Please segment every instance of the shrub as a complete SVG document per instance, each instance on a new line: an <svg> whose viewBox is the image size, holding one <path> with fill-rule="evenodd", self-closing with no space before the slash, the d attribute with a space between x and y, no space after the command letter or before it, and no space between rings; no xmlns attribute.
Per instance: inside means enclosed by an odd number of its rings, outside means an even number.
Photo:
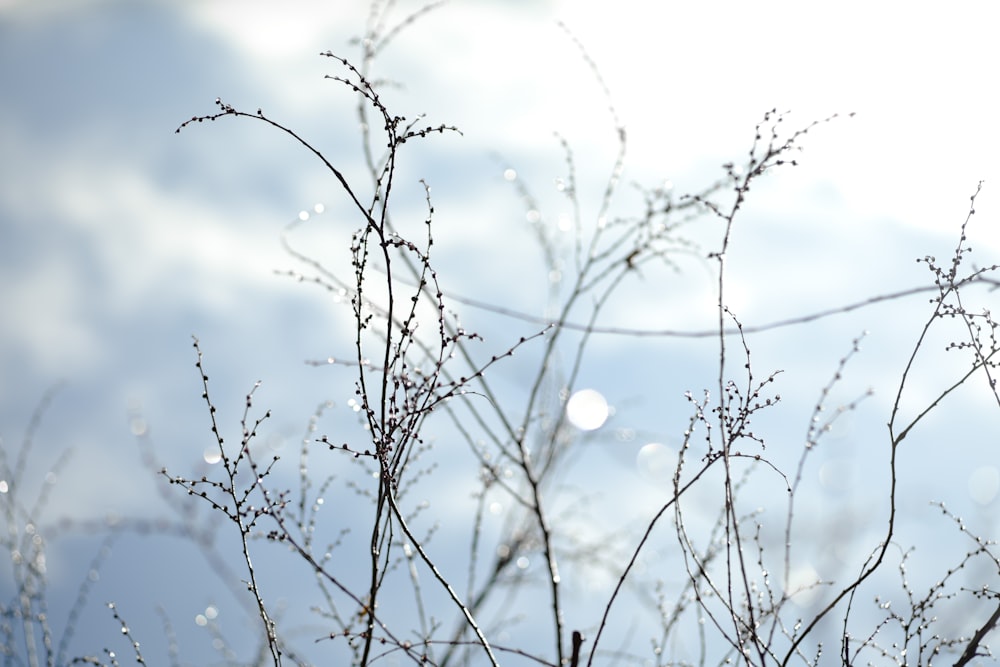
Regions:
<svg viewBox="0 0 1000 667"><path fill-rule="evenodd" d="M1000 616L994 583L1000 565L992 543L936 501L956 553L915 551L930 512L906 504L920 489L903 489L924 424L974 392L996 403L996 327L980 289L996 287L995 268L972 265L968 238L978 186L950 255L921 257L927 284L845 305L819 304L812 312L774 323L751 321L733 304L729 259L740 251L743 217L758 184L797 164L805 139L839 116L787 130L791 117L771 109L755 127L744 162L724 164L720 178L685 196L662 184L621 193L627 135L611 105L618 152L591 211L570 140L558 138L566 169L556 188L570 214L552 221L544 214L545 202L507 169L544 263L544 316L519 308L464 296L462 271L440 270L433 184L421 182L424 212L414 216L409 187L421 176L409 155L425 141L461 141L460 127L401 115L383 98L384 82L374 74L379 50L424 12L391 27L374 14L358 63L324 52L341 93L357 96L365 181L281 120L216 99L216 111L180 125L246 118L284 133L328 169L342 202L335 214L355 220L351 235L306 216L289 225L282 241L297 267L283 275L321 288L348 315L349 330L332 333L333 357L310 362L354 396L344 407L320 398L297 452L297 464L273 455L258 440L271 414L250 387L234 442L210 385L211 352L194 339L196 367L217 460L203 475L162 469L178 516L157 525L125 520L107 531L111 541L128 532L174 531L212 562L221 584L252 611L256 626L229 636L203 617L225 662L263 664L748 664L966 664L989 653L985 641ZM15 463L3 460L5 532L16 595L3 606L5 655L10 664L64 663L75 620L91 597L91 582L82 586L63 641L56 641L45 597L44 541L32 526L45 500L29 503L17 492L40 416L32 420ZM862 353L863 333L840 341L831 353L811 326L855 309L904 302L921 323L894 336L908 356L891 383L859 388L849 379ZM858 410L878 411L867 398L888 393L885 431L851 433L868 508L825 497L817 485L831 435ZM650 285L658 300L647 307L670 309L678 279L693 268L710 274L711 326L655 331L618 324L621 308ZM621 418L631 400L628 385L656 386L665 359L696 368L700 383L679 396L666 389L638 405L645 434ZM831 361L822 378L809 371L786 381L779 357L797 348ZM108 605L137 662L155 662L137 638L156 629L131 627L119 603ZM605 452L618 445L639 453L651 482L642 487ZM465 327L456 312L468 309L491 327L487 337ZM113 649L83 653L72 662L117 662ZM600 391L589 389L603 363L615 370ZM582 61L603 88L598 68L580 45ZM785 349L768 349L767 337L781 331ZM519 272L523 257L504 257L511 273Z"/></svg>

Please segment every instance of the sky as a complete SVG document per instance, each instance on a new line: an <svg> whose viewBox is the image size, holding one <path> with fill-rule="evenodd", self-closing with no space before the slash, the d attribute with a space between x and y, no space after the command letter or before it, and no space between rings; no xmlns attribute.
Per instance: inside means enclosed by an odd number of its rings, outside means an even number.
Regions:
<svg viewBox="0 0 1000 667"><path fill-rule="evenodd" d="M39 426L18 489L28 498L47 487L46 518L88 527L111 516L154 518L168 512L143 451L180 474L203 470L211 439L190 337L199 337L217 406L236 434L246 394L258 380L257 404L273 410L263 438L275 452L294 450L318 405L331 401L331 423L350 431L352 385L334 373L302 362L349 354L350 312L317 288L275 273L301 267L280 247L287 223L303 219L292 240L334 261L346 261L354 219L330 174L300 146L262 124L224 119L175 131L185 119L214 112L216 97L250 112L258 108L310 138L352 179L363 179L354 97L324 75L344 73L322 51L353 57L369 10L363 2L154 2L0 0L0 368L0 435L10 470L34 410L49 389L60 387ZM1000 10L988 2L952 2L946 9L909 3L664 3L492 2L448 2L403 29L375 64L379 75L397 83L383 97L398 113L460 128L409 147L400 164L399 207L417 221L426 213L421 177L430 185L435 209L435 250L444 290L492 355L541 325L507 319L462 302L465 297L544 317L550 274L533 242L527 207L511 185L525 184L556 228L570 212L558 187L567 170L557 134L572 148L582 209L596 211L617 150L617 122L628 132L619 211L639 205L632 182L690 193L721 177L724 162L742 162L765 111L787 112L781 126L796 129L838 113L803 137L799 166L778 171L756 184L734 232L728 303L746 325L759 325L926 284L925 255L949 258L978 183L984 183L968 233L976 265L998 263L999 103L991 87L1000 49L993 34ZM782 368L787 411L766 422L781 440L801 439L813 400L856 336L868 331L859 360L848 368L840 402L874 389L864 409L843 417L817 476L818 501L860 512L877 498L865 460L885 455L884 426L898 376L925 315L920 295L752 338L759 368ZM608 473L621 484L595 515L654 504L687 414L682 392L710 387L714 352L709 339L597 337L580 385L601 392L615 412L573 466L573 483L592 488ZM965 393L929 422L905 462L913 526L928 520L927 500L945 500L992 537L998 478L990 394ZM184 545L129 537L116 546L91 602L115 598L160 630L148 600L162 596L182 627L215 602L198 596L198 578L180 585L164 565ZM712 326L711 282L704 257L690 256L664 297L665 274L652 273L609 307L610 322L628 329L699 331ZM77 527L52 540L48 564L52 593L59 601L71 600L96 548ZM914 406L955 369L940 344L912 382ZM499 387L517 397L531 349L496 370ZM454 480L423 491L446 516L449 498L470 492L467 483ZM388 14L392 24L422 5L399 1ZM578 594L587 603L607 594L607 581ZM157 580L158 589L136 593L135 580ZM87 629L115 627L108 619L87 619ZM981 290L976 308L988 308L992 294Z"/></svg>

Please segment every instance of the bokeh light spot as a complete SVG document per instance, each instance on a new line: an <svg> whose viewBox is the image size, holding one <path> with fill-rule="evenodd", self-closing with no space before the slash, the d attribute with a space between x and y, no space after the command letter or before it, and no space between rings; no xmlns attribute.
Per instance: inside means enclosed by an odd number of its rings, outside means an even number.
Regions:
<svg viewBox="0 0 1000 667"><path fill-rule="evenodd" d="M677 454L671 447L661 443L653 442L645 445L639 450L636 456L636 464L640 474L645 478L654 482L667 482L672 479L677 463Z"/></svg>
<svg viewBox="0 0 1000 667"><path fill-rule="evenodd" d="M148 428L147 423L142 417L133 417L130 422L130 429L133 436L142 436L146 435Z"/></svg>
<svg viewBox="0 0 1000 667"><path fill-rule="evenodd" d="M566 415L571 424L580 430L589 431L594 430L602 426L609 416L609 406L602 394L592 389L585 389L575 392L569 399L566 406Z"/></svg>
<svg viewBox="0 0 1000 667"><path fill-rule="evenodd" d="M987 465L988 466L982 466L973 471L968 480L968 487L969 493L973 500L979 504L986 505L992 502L1000 489L1000 472L996 467Z"/></svg>
<svg viewBox="0 0 1000 667"><path fill-rule="evenodd" d="M809 608L818 598L823 589L819 584L821 578L815 569L810 564L804 564L792 570L789 576L787 593L791 596L791 600L800 607Z"/></svg>

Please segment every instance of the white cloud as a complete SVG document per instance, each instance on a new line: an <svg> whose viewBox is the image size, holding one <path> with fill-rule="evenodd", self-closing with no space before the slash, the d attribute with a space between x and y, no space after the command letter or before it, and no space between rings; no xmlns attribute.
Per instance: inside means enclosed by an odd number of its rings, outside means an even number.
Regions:
<svg viewBox="0 0 1000 667"><path fill-rule="evenodd" d="M424 205L417 178L427 176L438 212L435 245L443 288L472 297L499 295L503 306L541 310L544 275L521 203L501 179L507 165L538 192L550 225L570 208L553 183L567 171L552 130L563 132L574 149L588 216L614 159L615 137L599 87L574 45L553 22L562 18L597 62L629 133L628 178L649 184L672 178L681 193L720 173L718 163L744 158L761 112L773 106L794 111L782 125L795 129L836 110L859 115L815 130L804 141L803 167L778 172L754 189L735 234L730 299L750 324L843 303L889 284L908 284L915 246L945 239L941 256L950 248L978 178L988 179L971 238L985 263L1000 244L988 221L996 216L995 116L984 69L997 59L986 4L942 14L916 8L840 4L804 13L800 4L691 3L662 7L635 0L624 4L532 3L513 11L508 3L451 4L418 21L387 53L379 72L407 84L385 92L395 113L427 113L429 123L455 123L467 133L407 145L399 171L400 223L422 224ZM351 397L352 385L315 369L302 373L301 358L343 352L328 301L295 302L271 271L291 264L277 243L280 226L317 200L329 205L297 238L316 253L345 259L354 217L342 209L337 184L288 139L259 124L197 127L197 136L137 132L149 107L109 109L114 100L95 99L91 121L65 112L58 146L49 132L4 132L4 153L18 171L0 186L4 231L27 242L31 259L2 269L0 348L43 376L101 371L120 374L96 388L113 404L131 387L156 401L189 390L191 400L150 407L150 424L167 432L179 460L196 461L206 446L205 414L190 412L198 391L190 361L155 336L186 346L193 326L211 342L212 377L234 430L248 379L270 371L261 396L285 409L275 432L292 442L304 401ZM364 24L364 3L239 3L229 0L178 5L194 31L205 30L242 65L239 76L253 81L261 105L333 150L349 171L357 164L354 99L321 77L338 69L315 54L341 48ZM713 356L693 341L677 344L604 337L580 372L616 406L614 428L683 429L688 407L676 386L698 391L715 379L687 375ZM847 321L823 321L804 340L788 335L754 341L754 360L770 371L775 358L795 366L777 382L809 385L781 407L809 406L855 334L872 327L871 349L849 367L844 394L852 398L894 370L900 321L872 310ZM630 327L698 329L711 320L710 279L694 259L679 281L652 274L630 301L616 303L610 313ZM140 510L145 478L122 473L130 465L100 436L77 438L87 456L59 498L80 515L103 513L110 499L99 486L122 477L119 498ZM602 510L625 507L642 518L664 498L664 487L635 484L635 447L589 448L578 479L609 498ZM454 531L459 496L468 497L470 478L439 483L439 470L425 493ZM528 345L495 371L505 392L524 389L518 372L540 346ZM504 350L513 326L485 330L484 358ZM880 395L863 415L882 429L888 395ZM197 73L192 65L169 80L181 96ZM151 65L176 55L129 52L120 55ZM911 405L936 394L915 377ZM113 434L113 411L86 415ZM499 149L511 163L489 166L489 149ZM601 466L622 457L612 484ZM694 512L715 512L709 501L692 504ZM442 448L453 446L446 433L432 433ZM0 103L12 107L31 98L17 95ZM675 442L659 431L645 442ZM928 376L948 377L945 363ZM36 395L26 380L17 392Z"/></svg>

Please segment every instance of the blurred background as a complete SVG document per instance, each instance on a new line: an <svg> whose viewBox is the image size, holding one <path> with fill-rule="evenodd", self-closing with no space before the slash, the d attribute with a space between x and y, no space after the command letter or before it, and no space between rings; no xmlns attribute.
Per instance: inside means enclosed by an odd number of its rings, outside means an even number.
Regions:
<svg viewBox="0 0 1000 667"><path fill-rule="evenodd" d="M149 532L120 538L91 575L100 540L93 529L122 520L174 517L155 470L162 465L183 476L209 467L204 454L212 448L190 336L198 335L221 420L236 442L246 393L262 381L254 400L272 412L260 441L287 459L294 480L298 447L318 406L330 403L327 429L338 442L356 426L350 402L355 387L329 368L305 362L351 355L350 309L280 272L303 267L281 245L282 230L301 221L295 233L317 258L348 268L350 235L358 227L342 191L315 156L266 125L236 118L174 130L188 118L214 112L216 97L250 113L259 107L322 150L354 182L365 182L354 96L324 75L344 73L320 52L358 57L370 6L362 0L282 3L224 1L0 0L0 437L24 504L45 491L37 522L51 534L46 563L54 628L63 627L82 580L91 582L71 645L78 653L119 642L112 616L100 607L115 600L154 655L166 655L162 614L180 637L182 661L205 664L220 654L205 626L216 623L235 637L252 622L235 612L224 588L204 583L220 571L184 541ZM620 3L453 1L418 16L376 58L374 75L395 83L383 94L390 111L457 127L408 146L399 163L397 216L422 221L427 211L420 178L432 187L437 273L466 327L483 335L483 359L504 351L519 337L541 329L553 289L551 269L534 243L533 210L512 185L530 188L545 221L558 228L571 212L561 187L568 171L556 132L573 150L583 220L598 208L618 150L616 121L625 126L628 144L616 214L642 211L635 184L670 187L680 197L722 178L724 163L745 161L756 127L767 110L788 111L781 124L794 130L839 113L801 139L800 166L775 171L752 191L733 238L728 304L751 327L929 284L927 268L915 259L933 255L947 263L969 209L969 198L985 180L968 233L976 265L1000 262L997 228L1000 144L994 83L1000 10L987 1L952 3L946 9L909 3ZM781 369L782 411L763 418L775 448L800 449L817 396L854 338L869 333L832 403L851 401L871 388L875 394L829 433L831 446L809 477L818 527L839 511L864 515L884 501L885 428L902 368L928 313L927 293L756 335L751 340L759 376ZM664 498L671 457L690 410L683 396L713 387L717 353L712 338L597 336L581 383L600 392L613 408L572 469L572 486L596 493L594 523L632 507L640 520ZM987 537L993 537L999 481L994 399L981 384L953 399L915 435L900 466L907 523L930 553L958 535L927 502L942 500ZM609 324L644 331L710 330L714 316L708 251L714 231L691 232L705 246L680 262L680 273L650 273L609 308ZM476 482L441 470L423 494L446 526L434 545L449 563L447 506L469 496ZM943 339L912 384L914 404L930 397L968 360L943 354ZM591 580L573 589L580 608L572 623L590 624L613 580ZM531 346L495 370L497 381L509 397L518 393L532 358ZM882 529L841 515L858 549L836 556L856 565ZM35 434L23 471L15 466L33 411L49 389L59 387ZM530 314L541 319L528 323L463 303L462 297ZM379 9L393 26L423 6L401 1ZM337 518L348 523L363 504L345 500ZM0 575L0 593L10 601L14 589L8 571ZM448 432L432 433L447 454ZM600 80L573 41L597 64Z"/></svg>

